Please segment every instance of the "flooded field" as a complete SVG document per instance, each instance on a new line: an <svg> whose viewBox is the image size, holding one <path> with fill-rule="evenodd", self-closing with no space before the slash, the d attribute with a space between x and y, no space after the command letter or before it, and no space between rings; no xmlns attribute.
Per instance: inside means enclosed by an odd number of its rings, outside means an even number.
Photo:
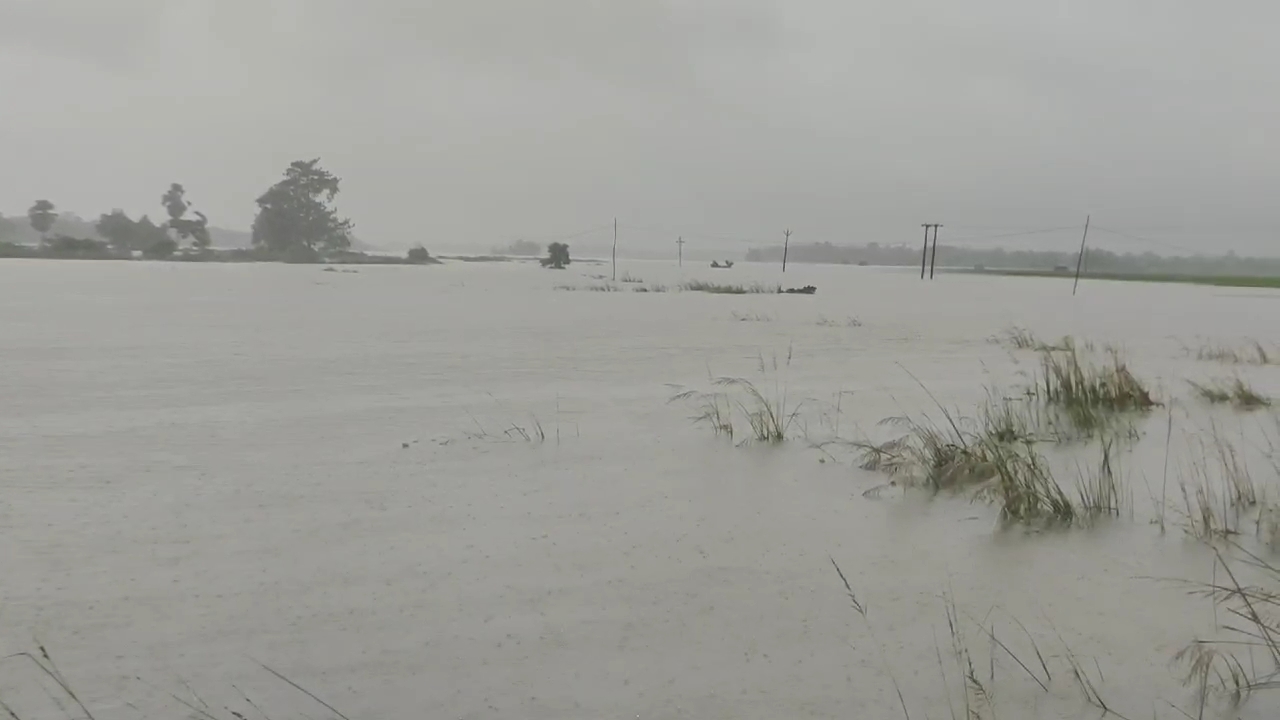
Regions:
<svg viewBox="0 0 1280 720"><path fill-rule="evenodd" d="M1201 705L1200 687L1233 686L1230 667L1264 680L1274 667L1267 637L1234 602L1216 603L1193 583L1248 584L1255 576L1229 540L1269 561L1280 490L1274 463L1280 428L1266 398L1280 395L1280 294L1275 291L1086 281L1073 299L1069 280L944 275L925 283L912 270L817 266L708 268L705 263L620 262L615 284L607 266L576 263L562 272L517 262L369 268L337 274L306 266L12 261L0 265L0 654L46 649L94 718L180 717L326 717L334 714L263 666L278 672L351 718L943 718L1269 717L1280 715L1280 691L1260 690L1237 708L1223 692ZM985 449L983 412L1009 403L1074 515L1048 501L1011 520L999 463L1030 458L1021 437L982 457L964 480L952 468L865 469L871 447L932 427L946 444ZM1113 350L1153 400L1084 429L1042 384L1046 357L1114 369ZM25 720L85 715L35 663L19 656L0 664L0 698ZM1213 638L1232 640L1240 665L1221 658L1189 685L1185 648ZM818 287L814 296L681 291L688 281ZM752 425L773 419L782 442L756 441Z"/></svg>

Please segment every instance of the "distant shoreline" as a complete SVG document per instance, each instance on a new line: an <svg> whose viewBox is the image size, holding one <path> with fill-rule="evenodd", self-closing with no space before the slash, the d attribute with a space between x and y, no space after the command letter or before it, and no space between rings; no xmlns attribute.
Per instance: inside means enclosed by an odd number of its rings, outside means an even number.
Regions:
<svg viewBox="0 0 1280 720"><path fill-rule="evenodd" d="M1126 282L1143 282L1189 284L1225 287L1242 287L1280 289L1280 276L1258 276L1191 274L1122 272L1082 272L1080 278L1084 280L1104 280ZM941 272L956 274L984 275L1015 277L1052 278L1070 280L1074 279L1074 272L1070 271L1066 272L1051 270L979 269L955 268L937 268Z"/></svg>

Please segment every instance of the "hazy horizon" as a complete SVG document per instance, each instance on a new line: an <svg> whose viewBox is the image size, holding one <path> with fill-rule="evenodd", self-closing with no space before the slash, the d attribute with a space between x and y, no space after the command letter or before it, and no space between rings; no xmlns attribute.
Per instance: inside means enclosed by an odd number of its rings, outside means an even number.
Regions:
<svg viewBox="0 0 1280 720"><path fill-rule="evenodd" d="M1090 0L1059 9L995 0L967 4L750 0L602 5L584 0L354 5L333 0L188 0L179 4L144 0L11 0L0 6L0 92L14 101L0 120L0 203L6 216L20 215L38 197L88 218L115 208L158 216L160 193L180 181L214 226L248 229L258 196L292 160L315 157L344 180L338 206L366 242L392 251L417 244L480 251L521 238L557 238L620 221L627 244L662 253L679 236L717 251L781 242L782 229L794 230L793 242L913 243L923 222L944 222L942 240L1038 249L1069 249L1090 212L1105 246L1121 252L1274 254L1274 204L1280 177L1266 138L1280 105L1270 87L1280 51L1265 36L1280 8L1250 0L1230 13L1183 1L1155 6Z"/></svg>

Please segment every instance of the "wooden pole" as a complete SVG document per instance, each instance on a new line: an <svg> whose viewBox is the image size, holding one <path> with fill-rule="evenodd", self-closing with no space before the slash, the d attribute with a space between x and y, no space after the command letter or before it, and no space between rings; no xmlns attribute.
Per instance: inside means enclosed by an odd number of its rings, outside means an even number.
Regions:
<svg viewBox="0 0 1280 720"><path fill-rule="evenodd" d="M785 273L789 243L789 239L791 231L788 229L784 231L784 253L782 263L782 272Z"/></svg>
<svg viewBox="0 0 1280 720"><path fill-rule="evenodd" d="M678 246L678 265L682 268L682 251L684 242L681 236L676 242Z"/></svg>
<svg viewBox="0 0 1280 720"><path fill-rule="evenodd" d="M615 217L613 224L613 235L612 258L612 277L613 281L616 281L616 259L617 237L617 221Z"/></svg>
<svg viewBox="0 0 1280 720"><path fill-rule="evenodd" d="M938 224L934 224L933 241L933 248L930 262L929 277L931 281L934 277L934 272L936 263L936 259L938 240L938 229L942 226Z"/></svg>
<svg viewBox="0 0 1280 720"><path fill-rule="evenodd" d="M1077 265L1073 287L1073 296L1075 296L1077 290L1083 264L1085 249L1085 245L1087 237L1091 216L1087 215Z"/></svg>

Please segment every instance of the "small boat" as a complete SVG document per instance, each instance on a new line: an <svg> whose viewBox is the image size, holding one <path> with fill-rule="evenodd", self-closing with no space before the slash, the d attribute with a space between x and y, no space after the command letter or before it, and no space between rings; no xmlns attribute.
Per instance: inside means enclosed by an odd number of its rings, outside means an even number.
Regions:
<svg viewBox="0 0 1280 720"><path fill-rule="evenodd" d="M727 260L722 264L716 261L712 261L710 266L711 268L724 269L732 268L734 264L732 261Z"/></svg>
<svg viewBox="0 0 1280 720"><path fill-rule="evenodd" d="M797 294L812 295L816 293L816 286L811 285L807 285L800 288L794 288L780 289L779 292L783 294Z"/></svg>

